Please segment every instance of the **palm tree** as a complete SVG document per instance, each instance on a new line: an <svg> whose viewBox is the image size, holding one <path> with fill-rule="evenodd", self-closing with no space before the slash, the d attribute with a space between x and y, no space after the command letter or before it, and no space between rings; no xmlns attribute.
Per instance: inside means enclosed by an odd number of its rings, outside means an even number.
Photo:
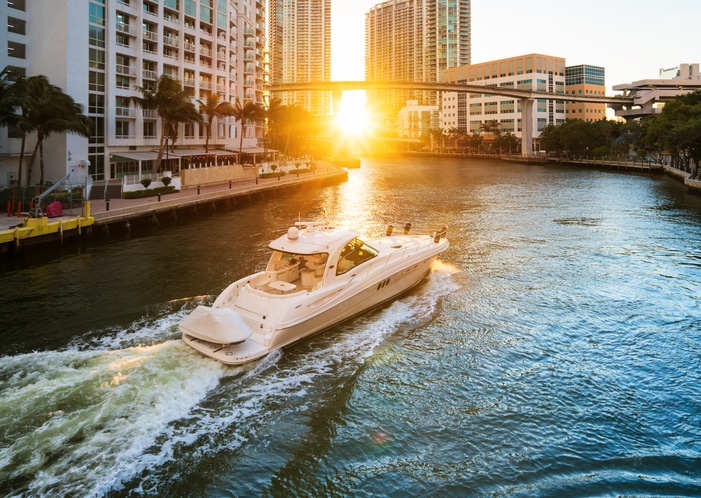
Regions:
<svg viewBox="0 0 701 498"><path fill-rule="evenodd" d="M238 97L233 107L232 115L236 121L241 121L240 147L239 150L239 161L241 164L242 152L242 145L245 127L249 121L264 118L265 111L258 105L247 100L243 105Z"/></svg>
<svg viewBox="0 0 701 498"><path fill-rule="evenodd" d="M507 131L501 138L501 142L509 149L509 153L513 155L513 149L518 146L519 140L511 131Z"/></svg>
<svg viewBox="0 0 701 498"><path fill-rule="evenodd" d="M469 142L471 147L474 146L477 150L477 154L481 153L480 152L480 147L484 142L484 137L480 134L478 129L478 131L473 131L472 135L469 138Z"/></svg>
<svg viewBox="0 0 701 498"><path fill-rule="evenodd" d="M198 100L200 114L206 115L207 129L205 148L205 153L208 153L208 147L211 134L212 124L215 117L219 117L231 115L233 110L232 106L227 102L220 101L220 94L215 94L207 97L204 101Z"/></svg>
<svg viewBox="0 0 701 498"><path fill-rule="evenodd" d="M39 155L40 171L40 184L44 184L44 160L43 145L45 140L53 133L70 133L90 137L90 120L83 113L83 106L77 103L57 86L51 85L45 76L34 76L29 78L23 83L27 85L18 92L22 99L21 107L23 116L17 120L17 125L23 135L31 131L36 132L37 140L27 169L27 184L31 181L32 167L38 154Z"/></svg>
<svg viewBox="0 0 701 498"><path fill-rule="evenodd" d="M159 78L153 88L135 87L137 91L141 93L142 97L131 97L131 101L138 107L156 111L161 119L161 135L158 154L153 169L154 173L159 171L168 138L172 134L176 124L180 122L201 122L201 117L195 108L190 96L180 85L177 81L167 75L163 74Z"/></svg>
<svg viewBox="0 0 701 498"><path fill-rule="evenodd" d="M26 141L26 134L32 131L26 118L26 79L17 75L12 71L6 67L0 74L0 125L11 127L14 133L21 135L21 149L18 167L18 173L17 184L22 185L22 174Z"/></svg>
<svg viewBox="0 0 701 498"><path fill-rule="evenodd" d="M278 131L282 124L286 108L282 103L282 100L276 97L272 97L264 111L266 122L266 136L271 136L271 143L274 147L276 144ZM265 147L267 150L267 139L265 142Z"/></svg>

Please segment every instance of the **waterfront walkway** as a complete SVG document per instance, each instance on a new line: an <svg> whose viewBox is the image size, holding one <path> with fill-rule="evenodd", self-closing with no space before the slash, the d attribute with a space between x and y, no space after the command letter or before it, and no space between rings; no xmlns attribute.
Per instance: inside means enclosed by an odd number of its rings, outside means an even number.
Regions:
<svg viewBox="0 0 701 498"><path fill-rule="evenodd" d="M290 174L276 178L254 178L214 184L183 189L177 192L150 197L134 199L124 199L94 200L90 201L90 214L95 220L94 225L98 226L202 204L208 204L230 198L252 195L260 192L281 189L316 181L347 179L347 171L324 162L318 162L315 173ZM20 218L15 215L9 217L4 212L0 218L0 230L7 230L21 223L28 213L24 212ZM54 221L73 219L83 214L83 207L75 207L71 209L64 209L62 217L50 218Z"/></svg>

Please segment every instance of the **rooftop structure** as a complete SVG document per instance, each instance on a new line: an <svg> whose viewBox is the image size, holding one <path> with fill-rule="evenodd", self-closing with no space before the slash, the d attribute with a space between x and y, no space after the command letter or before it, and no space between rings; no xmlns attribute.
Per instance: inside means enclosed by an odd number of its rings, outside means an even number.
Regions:
<svg viewBox="0 0 701 498"><path fill-rule="evenodd" d="M693 64L681 64L677 69L666 69L660 70L660 78L654 79L646 79L613 86L613 90L621 92L626 96L633 97L633 106L615 105L608 105L615 109L616 116L628 119L636 119L661 112L665 103L679 96L701 89L701 74L699 70L699 63Z"/></svg>

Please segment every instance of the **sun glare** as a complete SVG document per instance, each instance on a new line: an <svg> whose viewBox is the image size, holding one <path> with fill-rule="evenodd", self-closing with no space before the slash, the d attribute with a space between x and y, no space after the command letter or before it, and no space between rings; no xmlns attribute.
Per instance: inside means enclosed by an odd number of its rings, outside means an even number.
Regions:
<svg viewBox="0 0 701 498"><path fill-rule="evenodd" d="M337 123L339 127L345 134L352 135L361 135L368 132L369 120L365 105L365 97L364 92L344 92L342 99L342 103L340 112L337 118Z"/></svg>

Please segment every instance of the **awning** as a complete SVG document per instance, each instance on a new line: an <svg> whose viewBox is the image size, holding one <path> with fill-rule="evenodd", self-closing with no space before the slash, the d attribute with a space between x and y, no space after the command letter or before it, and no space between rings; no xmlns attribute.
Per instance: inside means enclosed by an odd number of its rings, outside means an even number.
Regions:
<svg viewBox="0 0 701 498"><path fill-rule="evenodd" d="M268 153L278 152L277 150L273 149L267 149L259 147L249 147L247 148L245 147L241 149L241 153L247 154Z"/></svg>
<svg viewBox="0 0 701 498"><path fill-rule="evenodd" d="M148 151L136 152L128 151L126 152L112 152L111 156L117 157L129 160L140 161L149 161L156 160L158 156L158 153L154 151ZM165 158L165 153L163 157Z"/></svg>

